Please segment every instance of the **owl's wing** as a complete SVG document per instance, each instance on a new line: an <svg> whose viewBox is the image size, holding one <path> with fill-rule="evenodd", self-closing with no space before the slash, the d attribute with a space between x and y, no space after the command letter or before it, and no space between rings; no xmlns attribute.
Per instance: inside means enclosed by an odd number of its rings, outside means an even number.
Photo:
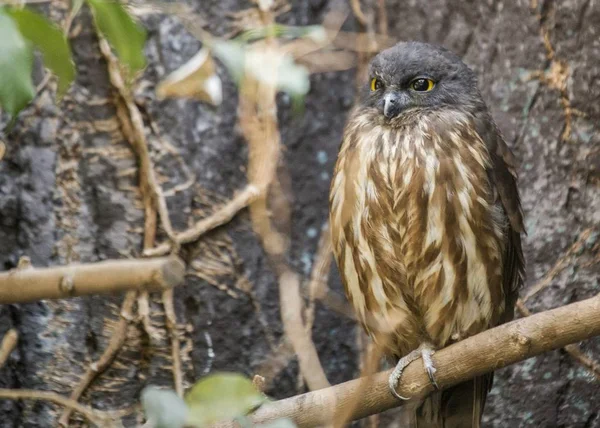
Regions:
<svg viewBox="0 0 600 428"><path fill-rule="evenodd" d="M502 321L506 322L512 319L514 315L514 309L519 289L524 282L525 266L521 243L521 233L525 233L520 197L517 186L516 159L493 121L487 112L483 112L480 116L475 116L475 126L478 133L487 146L491 159L491 166L487 172L498 203L502 206L508 219L506 251L503 273L504 282L503 286L506 298L506 310Z"/></svg>

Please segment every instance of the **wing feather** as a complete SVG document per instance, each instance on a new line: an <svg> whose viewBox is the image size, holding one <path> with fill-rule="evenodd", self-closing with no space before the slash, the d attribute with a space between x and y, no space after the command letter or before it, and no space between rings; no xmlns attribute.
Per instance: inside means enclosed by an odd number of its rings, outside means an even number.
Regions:
<svg viewBox="0 0 600 428"><path fill-rule="evenodd" d="M486 144L491 160L491 165L488 171L488 175L496 197L497 203L501 205L508 220L508 225L506 233L506 252L503 270L504 288L506 299L506 309L502 322L510 321L514 315L514 307L518 296L518 292L524 282L525 272L525 264L521 241L521 233L526 233L524 225L522 208L517 183L517 163L515 157L503 138L495 123L487 112L475 116L475 128L482 139Z"/></svg>

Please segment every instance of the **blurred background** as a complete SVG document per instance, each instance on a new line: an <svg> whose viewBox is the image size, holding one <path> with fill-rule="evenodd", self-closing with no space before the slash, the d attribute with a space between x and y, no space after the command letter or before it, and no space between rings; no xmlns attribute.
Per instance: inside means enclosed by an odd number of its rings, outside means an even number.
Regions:
<svg viewBox="0 0 600 428"><path fill-rule="evenodd" d="M519 160L520 186L528 234L524 242L528 277L523 296L533 289L524 304L534 313L593 296L599 291L600 255L600 4L593 0L470 1L466 0L357 0L352 2L320 0L281 0L270 10L277 23L314 29L336 13L342 17L344 37L331 52L306 62L310 76L306 94L299 98L282 92L277 97L277 116L283 153L276 172L292 221L275 215L272 220L290 244L288 266L300 275L302 300L309 319L314 304L313 340L329 383L335 384L357 377L366 341L348 313L335 264L319 253L319 241L326 231L329 185L346 116L353 106L364 68L372 53L398 40L418 40L445 45L461 56L478 74L481 92L503 134ZM68 35L78 76L60 103L54 102L55 85L39 86L34 101L19 114L13 128L3 133L4 153L0 158L0 260L4 270L15 267L21 256L29 256L35 267L141 256L145 214L136 157L118 116L117 91L111 82L89 9L84 7L71 22ZM196 99L157 99L156 86L198 53L209 35L225 40L261 26L256 3L239 0L204 1L176 4L130 3L128 10L148 32L144 49L147 65L133 87L132 97L140 112L151 160L165 196L174 230L181 231L214 212L247 185L248 145L238 116L240 95L233 75L217 56L214 69L222 83L222 102L216 106ZM278 282L264 245L254 232L248 210L242 210L231 221L183 249L189 265L185 284L175 289L174 298L184 386L208 373L221 370L264 375L269 396L282 399L308 390L283 330ZM18 348L0 372L1 387L41 389L70 394L91 362L101 357L117 326L123 296L95 297L0 306L0 335L13 326L21 333ZM600 338L581 343L575 353L557 350L498 371L487 403L484 427L600 427ZM160 295L150 295L147 322L132 322L126 326L126 340L113 362L84 392L82 401L104 410L134 405L146 384L172 386L171 352ZM0 401L0 427L53 427L61 412L42 402ZM32 7L62 26L69 17L69 2L50 0ZM362 423L369 426L396 426L392 412ZM46 76L39 54L34 61L34 83L42 84ZM309 280L325 275L328 283L311 296ZM133 427L138 416L134 411L124 425ZM165 242L165 231L159 228L156 243ZM71 426L80 424L74 414Z"/></svg>

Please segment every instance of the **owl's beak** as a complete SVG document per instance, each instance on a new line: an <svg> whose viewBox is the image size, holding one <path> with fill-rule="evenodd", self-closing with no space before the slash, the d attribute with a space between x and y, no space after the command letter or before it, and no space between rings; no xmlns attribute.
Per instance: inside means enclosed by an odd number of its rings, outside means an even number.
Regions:
<svg viewBox="0 0 600 428"><path fill-rule="evenodd" d="M400 98L398 94L394 92L388 92L384 97L384 107L383 112L385 117L389 119L394 117L398 115L402 109L402 103Z"/></svg>

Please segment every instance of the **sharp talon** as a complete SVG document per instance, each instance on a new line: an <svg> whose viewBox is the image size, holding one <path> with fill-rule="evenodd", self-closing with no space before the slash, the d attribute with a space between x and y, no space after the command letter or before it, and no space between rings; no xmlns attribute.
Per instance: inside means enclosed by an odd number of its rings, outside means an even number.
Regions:
<svg viewBox="0 0 600 428"><path fill-rule="evenodd" d="M398 362L395 368L390 375L389 380L389 389L393 396L400 400L405 401L409 400L411 398L402 396L398 393L396 389L399 384L400 379L405 368L407 366L413 361L417 359L421 356L420 350L414 350L407 355L401 358Z"/></svg>
<svg viewBox="0 0 600 428"><path fill-rule="evenodd" d="M426 345L422 347L421 352L424 367L426 370L431 383L435 390L440 390L439 385L438 385L434 375L436 370L431 357L436 352L430 346Z"/></svg>
<svg viewBox="0 0 600 428"><path fill-rule="evenodd" d="M399 377L396 376L396 370L390 375L389 380L389 388L392 395L398 399L402 401L406 401L410 399L409 398L401 396L397 391L396 389L398 385Z"/></svg>
<svg viewBox="0 0 600 428"><path fill-rule="evenodd" d="M427 370L428 375L431 383L437 392L440 388L435 379L434 373L434 369L428 367Z"/></svg>
<svg viewBox="0 0 600 428"><path fill-rule="evenodd" d="M399 395L395 389L396 388L390 388L390 390L393 396L402 401L407 401L411 399L408 397L401 396L400 393Z"/></svg>

